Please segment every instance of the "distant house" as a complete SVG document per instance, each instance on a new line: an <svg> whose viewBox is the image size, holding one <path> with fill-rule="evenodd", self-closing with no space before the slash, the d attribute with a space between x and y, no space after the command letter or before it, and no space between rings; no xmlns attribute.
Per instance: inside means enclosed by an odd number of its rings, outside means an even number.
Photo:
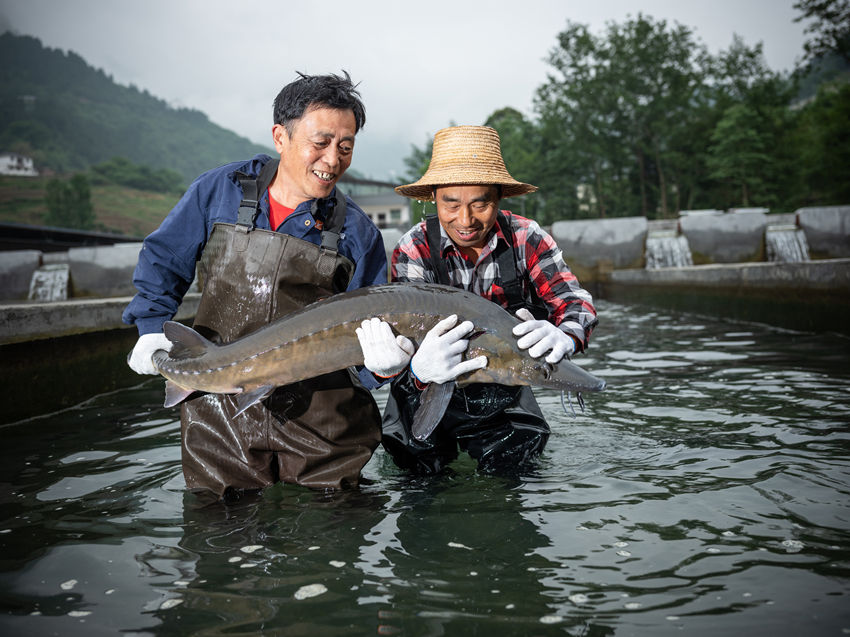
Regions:
<svg viewBox="0 0 850 637"><path fill-rule="evenodd" d="M0 155L0 175L14 176L33 177L38 176L38 172L35 168L33 160L26 156L10 152L2 152Z"/></svg>
<svg viewBox="0 0 850 637"><path fill-rule="evenodd" d="M411 224L412 213L409 199L395 193L393 189L395 184L388 182L356 177L346 173L341 177L340 182L345 193L351 196L358 205L380 229L393 228L408 229Z"/></svg>
<svg viewBox="0 0 850 637"><path fill-rule="evenodd" d="M355 201L370 218L378 228L409 228L411 224L411 212L410 199L391 191L375 194L354 196Z"/></svg>

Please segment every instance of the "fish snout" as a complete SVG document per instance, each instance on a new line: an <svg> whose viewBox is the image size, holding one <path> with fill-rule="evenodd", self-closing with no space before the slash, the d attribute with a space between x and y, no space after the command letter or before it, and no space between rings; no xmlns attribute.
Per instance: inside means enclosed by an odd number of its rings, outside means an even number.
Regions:
<svg viewBox="0 0 850 637"><path fill-rule="evenodd" d="M554 365L541 361L534 366L537 372L543 379L542 385L564 391L587 391L592 392L603 391L607 385L604 380L593 375L566 358Z"/></svg>

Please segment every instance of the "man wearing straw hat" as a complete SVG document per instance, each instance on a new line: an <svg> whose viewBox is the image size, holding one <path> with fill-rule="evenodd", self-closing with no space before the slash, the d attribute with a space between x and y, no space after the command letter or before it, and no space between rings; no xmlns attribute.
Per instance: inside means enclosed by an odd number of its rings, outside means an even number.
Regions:
<svg viewBox="0 0 850 637"><path fill-rule="evenodd" d="M520 347L552 364L585 350L597 319L591 298L567 267L555 242L537 223L499 208L500 199L535 192L537 187L512 179L502 159L498 134L493 128L478 126L456 126L436 132L430 164L424 176L414 183L395 188L398 193L414 199L435 201L438 213L406 232L392 254L392 277L393 281L441 283L470 290L515 313L523 321L513 329ZM383 421L382 443L397 465L420 474L436 474L457 457L459 448L477 460L479 471L500 472L518 470L541 454L550 432L529 387L509 387L496 384L476 384L455 390L445 414L436 429L424 441L414 439L410 428L421 394L429 383L451 382L464 373L487 366L486 357L463 360L472 324L467 321L457 325L456 315L437 324L423 340L406 370L393 379Z"/></svg>

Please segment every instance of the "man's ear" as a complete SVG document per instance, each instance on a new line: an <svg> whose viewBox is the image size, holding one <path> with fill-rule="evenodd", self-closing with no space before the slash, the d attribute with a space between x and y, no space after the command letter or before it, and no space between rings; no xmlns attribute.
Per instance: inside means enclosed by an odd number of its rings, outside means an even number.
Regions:
<svg viewBox="0 0 850 637"><path fill-rule="evenodd" d="M279 153L283 151L290 139L289 133L285 126L276 123L272 128L272 135L274 144L276 149Z"/></svg>

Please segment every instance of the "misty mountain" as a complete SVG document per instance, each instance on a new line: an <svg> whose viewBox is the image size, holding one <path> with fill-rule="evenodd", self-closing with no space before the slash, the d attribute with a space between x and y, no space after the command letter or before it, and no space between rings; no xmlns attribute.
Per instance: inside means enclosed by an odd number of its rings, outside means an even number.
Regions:
<svg viewBox="0 0 850 637"><path fill-rule="evenodd" d="M60 173L83 170L114 157L125 157L135 163L178 171L188 183L204 171L227 162L250 157L259 152L272 152L270 148L256 144L211 122L204 113L193 109L171 107L166 102L135 86L121 86L101 70L90 66L78 54L44 47L37 38L6 33L0 34L0 151L18 152L34 158L38 170L48 169Z"/></svg>

